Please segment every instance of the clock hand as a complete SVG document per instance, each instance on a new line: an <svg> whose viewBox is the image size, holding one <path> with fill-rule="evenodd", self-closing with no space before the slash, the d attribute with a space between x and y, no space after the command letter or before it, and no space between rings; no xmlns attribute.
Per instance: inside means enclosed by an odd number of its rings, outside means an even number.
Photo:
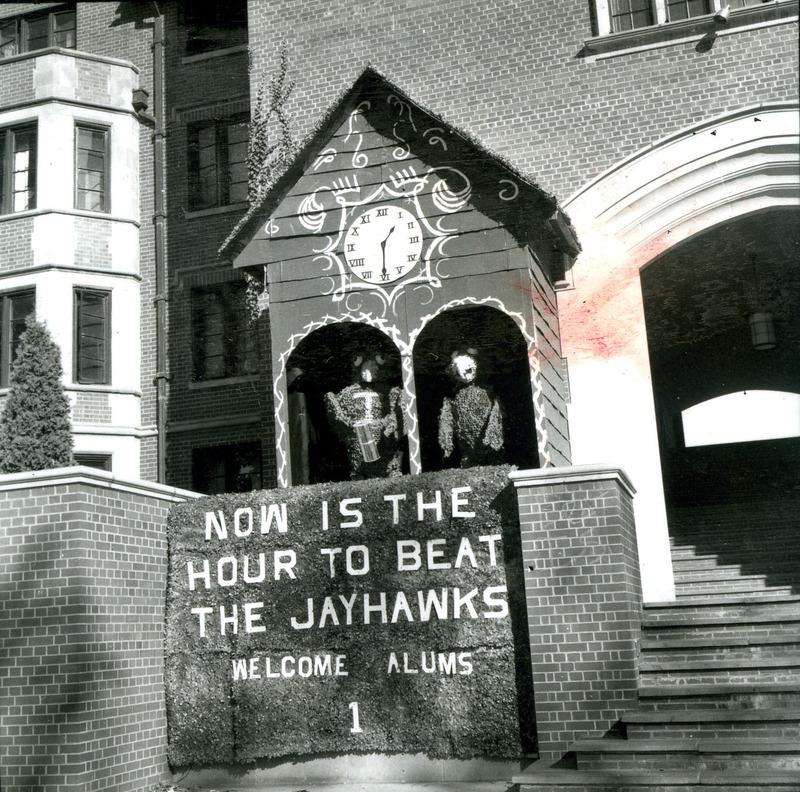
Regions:
<svg viewBox="0 0 800 792"><path fill-rule="evenodd" d="M392 226L392 227L387 235L381 243L382 255L382 275L386 276L387 270L386 271L385 253L385 247L388 239L394 231L396 226Z"/></svg>

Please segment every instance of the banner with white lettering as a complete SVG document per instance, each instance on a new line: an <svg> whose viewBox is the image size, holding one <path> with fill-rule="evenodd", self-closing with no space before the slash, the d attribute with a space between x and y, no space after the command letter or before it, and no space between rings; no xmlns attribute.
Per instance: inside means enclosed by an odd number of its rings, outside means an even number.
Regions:
<svg viewBox="0 0 800 792"><path fill-rule="evenodd" d="M516 498L504 466L204 498L174 507L168 520L169 558L166 629L166 671L170 762L175 765L245 762L286 756L375 752L423 753L436 758L518 758L536 748Z"/></svg>

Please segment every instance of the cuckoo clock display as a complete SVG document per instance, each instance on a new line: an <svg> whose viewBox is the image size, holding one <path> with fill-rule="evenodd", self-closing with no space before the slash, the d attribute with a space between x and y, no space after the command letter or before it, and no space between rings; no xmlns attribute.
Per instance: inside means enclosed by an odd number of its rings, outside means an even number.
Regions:
<svg viewBox="0 0 800 792"><path fill-rule="evenodd" d="M553 319L554 294L537 252L554 244L548 220L557 208L553 199L461 133L424 110L374 72L367 70L322 126L247 227L252 235L234 265L264 271L269 295L278 483L284 485L339 480L353 475L352 460L341 447L350 440L334 432L325 394L338 395L354 384L347 380L353 361L376 350L399 361L392 384L403 397L392 402L398 430L390 432L394 451L404 453L400 469L412 473L491 460L529 466L566 460L568 441L563 407L557 324ZM481 383L458 393L446 370L454 352L472 348L481 356ZM479 435L479 453L465 440L464 423L487 417L467 398L476 395L489 400L492 433ZM301 385L290 391L288 373L302 370ZM452 442L439 443L439 430L448 435L452 423ZM370 330L370 334L347 333L352 326Z"/></svg>

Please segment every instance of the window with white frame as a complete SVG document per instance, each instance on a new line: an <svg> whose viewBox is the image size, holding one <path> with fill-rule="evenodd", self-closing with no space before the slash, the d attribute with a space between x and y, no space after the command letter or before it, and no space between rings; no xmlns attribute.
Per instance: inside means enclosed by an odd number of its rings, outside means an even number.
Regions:
<svg viewBox="0 0 800 792"><path fill-rule="evenodd" d="M37 124L28 124L0 129L0 213L5 214L35 209L36 203Z"/></svg>
<svg viewBox="0 0 800 792"><path fill-rule="evenodd" d="M22 16L0 20L0 59L51 47L76 49L76 17L75 4L72 3L42 12L35 12Z"/></svg>
<svg viewBox="0 0 800 792"><path fill-rule="evenodd" d="M762 5L763 0L594 0L598 35L621 33L651 26L677 22L715 13L725 6L735 9Z"/></svg>
<svg viewBox="0 0 800 792"><path fill-rule="evenodd" d="M79 124L75 128L75 171L76 175L75 194L75 208L100 212L109 212L108 186L109 180L108 128Z"/></svg>
<svg viewBox="0 0 800 792"><path fill-rule="evenodd" d="M74 288L74 382L84 384L111 384L111 292L86 288Z"/></svg>

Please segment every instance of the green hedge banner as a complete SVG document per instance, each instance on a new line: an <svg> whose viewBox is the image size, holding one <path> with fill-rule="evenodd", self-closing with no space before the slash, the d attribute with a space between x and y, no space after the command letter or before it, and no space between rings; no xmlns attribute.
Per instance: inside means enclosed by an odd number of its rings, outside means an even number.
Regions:
<svg viewBox="0 0 800 792"><path fill-rule="evenodd" d="M166 668L170 763L174 766L252 761L282 757L353 753L423 753L436 758L518 758L536 748L516 498L504 466L212 497L174 506L168 521L169 557L166 634Z"/></svg>

